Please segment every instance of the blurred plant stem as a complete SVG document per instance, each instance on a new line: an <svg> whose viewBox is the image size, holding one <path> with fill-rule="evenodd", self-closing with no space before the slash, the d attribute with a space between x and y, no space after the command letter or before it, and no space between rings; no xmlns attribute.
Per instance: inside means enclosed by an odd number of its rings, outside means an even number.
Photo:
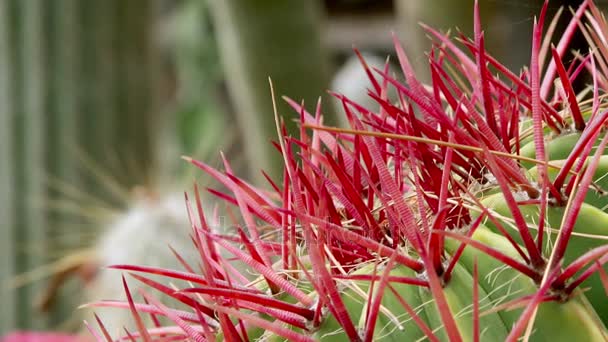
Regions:
<svg viewBox="0 0 608 342"><path fill-rule="evenodd" d="M238 147L234 145L232 139L236 138L236 132L232 136L226 132L227 124L235 122L229 117L234 112L226 108L230 105L223 86L224 79L217 50L217 44L213 31L207 2L199 0L183 0L175 4L170 16L165 19L163 45L165 50L172 56L176 80L175 101L175 114L178 137L177 150L173 152L173 157L185 154L201 160L219 160L219 151L226 153L235 160L229 151ZM189 188L197 170L187 163L180 162L174 172L180 174L185 188Z"/></svg>
<svg viewBox="0 0 608 342"><path fill-rule="evenodd" d="M0 0L0 254L2 287L0 313L0 335L10 329L53 327L65 318L66 312L43 316L36 312L33 304L42 294L44 284L37 283L15 290L7 289L6 282L16 274L39 266L58 254L70 242L59 238L62 227L75 224L75 219L66 214L47 210L62 190L49 188L50 180L57 179L84 194L102 199L106 204L119 201L117 193L90 170L83 169L83 159L91 160L99 172L108 175L125 189L137 184L150 185L162 163L158 150L170 126L162 108L163 94L159 63L160 59L154 39L159 0L109 0L97 1L59 0ZM74 206L80 206L82 198L74 198ZM79 232L73 232L72 240L80 240ZM74 300L77 293L63 294Z"/></svg>
<svg viewBox="0 0 608 342"><path fill-rule="evenodd" d="M259 183L264 182L260 169L268 170L273 177L281 174L282 156L267 143L277 137L272 107L268 78L272 78L277 96L285 95L294 97L296 101L304 100L307 108L313 110L318 98L324 95L329 83L329 54L322 45L323 12L319 1L280 0L257 1L253 0L226 0L209 2L213 17L222 61L228 86L237 111L238 126L229 129L239 130L250 167L250 178ZM297 116L279 97L278 102L280 115L284 117L289 129L294 131L295 125L290 118ZM325 112L331 113L329 101L325 106ZM332 117L326 115L326 121L331 121Z"/></svg>

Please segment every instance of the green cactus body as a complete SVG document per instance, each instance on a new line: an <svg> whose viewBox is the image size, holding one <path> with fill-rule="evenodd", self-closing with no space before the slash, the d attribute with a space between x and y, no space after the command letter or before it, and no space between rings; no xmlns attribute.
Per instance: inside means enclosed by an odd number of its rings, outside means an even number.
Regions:
<svg viewBox="0 0 608 342"><path fill-rule="evenodd" d="M462 337L465 341L472 341L474 335L473 314L472 309L473 305L472 300L473 286L477 286L475 285L471 271L474 265L465 265L459 262L455 268L451 278L444 288L444 292L450 308L455 318ZM481 327L482 327L484 338L490 341L499 341L504 340L508 335L509 330L498 313L491 314L479 317ZM432 317L429 321L434 323L432 328L436 328L441 326L439 314L435 305L427 305L426 308L427 317ZM479 301L480 307L491 304L487 302L488 295L484 287L479 287ZM449 341L443 330L440 330L438 335L442 340ZM430 301L432 297L428 290L421 288L420 292L427 292L427 297ZM479 262L486 262L485 258Z"/></svg>
<svg viewBox="0 0 608 342"><path fill-rule="evenodd" d="M555 160L566 159L580 138L581 134L577 132L575 133L570 133L558 136L546 142L546 148L548 156L548 160ZM533 141L524 145L520 150L520 155L524 157L535 158L536 154L535 145ZM535 164L529 162L523 161L521 165L528 169L535 166Z"/></svg>
<svg viewBox="0 0 608 342"><path fill-rule="evenodd" d="M586 195L585 202L595 207L604 211L608 210L608 193L604 193L608 188L608 156L603 154L600 158L598 166L593 177L595 188L589 189ZM549 179L553 181L558 174L558 170L554 168L549 168L548 173ZM530 177L533 179L537 179L537 167L534 167L529 170ZM550 163L556 166L561 166L564 164L564 160L555 160ZM571 176L567 177L566 182L570 182Z"/></svg>
<svg viewBox="0 0 608 342"><path fill-rule="evenodd" d="M548 160L562 160L567 158L581 137L581 132L573 130L570 130L557 135L548 128L544 128L545 143L545 147L547 151ZM528 135L520 140L520 146L519 155L528 158L536 158L536 150L532 135ZM527 119L520 123L520 132L529 131L532 127L532 119ZM527 169L533 168L536 164L525 161L521 161L521 165ZM582 112L582 116L585 121L589 121L591 116L591 111ZM608 152L603 153L608 155ZM596 151L594 147L593 152Z"/></svg>
<svg viewBox="0 0 608 342"><path fill-rule="evenodd" d="M600 158L599 163L593 177L594 188L588 190L574 229L574 233L569 242L564 261L569 262L593 248L605 245L608 238L608 216L605 212L608 207L608 198L603 190L608 188L608 157L605 152ZM546 142L547 156L551 164L557 166L563 166L570 154L581 137L581 133L577 132L559 136ZM586 295L604 323L608 322L608 303L605 299L605 290L599 275L594 274L582 284L583 288L588 288ZM548 257L560 229L565 208L557 206L548 208L546 220L552 232L545 234L543 249ZM484 204L493 209L499 214L511 218L511 213L501 194L492 194L483 199ZM520 205L519 207L527 222L533 226L539 219L539 209L537 205ZM531 158L535 157L535 142L528 142L520 151L520 155ZM538 179L538 168L534 164L523 161L521 165L529 169L529 178ZM547 168L548 176L551 182L557 177L559 170L554 168ZM517 233L512 230L515 240L521 242ZM599 140L597 140L591 152L594 153ZM572 174L566 178L566 183L571 180ZM608 270L608 266L604 265L604 270ZM584 234L589 236L580 236Z"/></svg>
<svg viewBox="0 0 608 342"><path fill-rule="evenodd" d="M564 260L567 264L592 249L606 244L608 237L608 214L590 204L583 203L575 225L573 234L570 238L565 254ZM583 288L590 288L586 294L593 306L604 323L608 322L608 303L605 299L605 291L599 275L594 274L582 284ZM552 248L555 244L565 211L565 207L547 207L546 228L549 232L545 233L543 247L544 255L549 258ZM482 199L482 203L496 213L505 218L503 226L515 241L522 243L518 232L508 226L507 219L513 218L510 210L504 200L503 194L494 194ZM536 227L539 220L539 205L529 204L518 206L530 227ZM496 232L497 227L488 220L485 225ZM604 269L608 271L608 265L604 265Z"/></svg>
<svg viewBox="0 0 608 342"><path fill-rule="evenodd" d="M568 263L592 249L606 244L608 240L608 216L606 212L608 205L608 196L604 192L608 187L608 157L605 152L600 158L599 163L593 177L594 188L588 190L574 229L574 233L569 242L565 255L564 261ZM571 133L548 141L546 145L550 162L554 166L562 166L581 136L581 133ZM606 291L598 273L594 274L582 284L594 308L605 324L608 322L608 303L605 299ZM549 228L553 231L549 234L545 234L543 250L549 255L560 228L565 209L564 207L557 206L548 208L546 220ZM483 202L498 213L507 217L511 217L510 211L501 195L497 194L486 197ZM539 220L539 209L537 205L521 205L520 208L527 222L533 225ZM530 142L521 149L521 155L528 157L534 157L535 149L534 143ZM522 161L522 166L531 167L529 173L530 179L538 179L538 168ZM560 171L554 168L548 168L548 177L552 182ZM572 174L566 178L566 183L571 180ZM599 142L598 140L591 153L595 153L595 148ZM519 241L516 233L511 235ZM608 271L608 265L605 264L603 268Z"/></svg>
<svg viewBox="0 0 608 342"><path fill-rule="evenodd" d="M548 159L551 163L555 163L555 161L565 160L570 154L581 137L581 133L577 132L564 134L547 141L546 144ZM535 147L534 142L529 142L522 147L519 154L520 156L530 158L535 158ZM534 168L535 164L525 161L520 162L524 168L530 169ZM591 153L593 154L597 146L597 144L592 148ZM608 154L608 151L604 151L604 155ZM606 169L605 165L604 169Z"/></svg>
<svg viewBox="0 0 608 342"><path fill-rule="evenodd" d="M473 268L476 263L480 276L477 283L479 287L480 327L480 337L482 341L501 341L506 339L512 327L520 318L523 308L506 308L501 306L524 296L534 294L538 289L538 285L522 274L472 247L466 247L455 267L451 277L443 289L446 298L463 340L472 342L474 334L472 294L474 285ZM598 320L584 295L579 295L562 302L547 302L540 305L535 319L530 341L571 341L575 340L596 341L605 341L605 327ZM382 304L384 311L380 311L374 331L374 341L410 341L425 340L425 335L400 303L399 299L387 287L383 293ZM415 310L417 314L442 341L450 341L444 331L442 321L435 305L432 293L428 288L390 281L390 286ZM365 330L365 315L367 311L368 297L375 298L378 288L378 281L374 286L374 290L370 292L370 281L349 280L340 295L348 312L360 331ZM504 236L494 233L488 228L480 226L471 237L516 259L520 259L516 251ZM315 340L324 341L349 341L342 327L333 315L328 314L318 328L314 329L312 335ZM402 265L396 265L390 272L390 276L401 277L425 277ZM357 275L376 275L381 276L384 271L383 267L378 267L374 272L374 264L368 264L351 273ZM456 240L446 239L446 253L454 253L460 244ZM287 341L269 332L263 335L265 341ZM255 334L249 334L250 338L259 336L260 328L254 328ZM400 326L395 323L393 319L398 319ZM355 291L354 287L363 292Z"/></svg>

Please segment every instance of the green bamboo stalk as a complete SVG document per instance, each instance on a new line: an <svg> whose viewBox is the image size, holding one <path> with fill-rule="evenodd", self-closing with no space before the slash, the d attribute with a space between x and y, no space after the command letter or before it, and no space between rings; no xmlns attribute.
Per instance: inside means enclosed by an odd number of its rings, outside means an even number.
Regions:
<svg viewBox="0 0 608 342"><path fill-rule="evenodd" d="M24 116L21 127L22 131L15 146L20 150L15 154L20 157L22 168L21 172L22 178L21 189L23 206L17 215L22 226L18 231L22 244L17 245L22 249L17 264L19 269L32 269L44 263L49 246L46 242L49 236L47 218L43 211L38 209L36 203L45 192L45 165L48 155L45 149L45 127L47 123L46 107L47 103L45 84L48 76L44 56L47 52L44 40L45 31L43 26L44 0L26 0L21 3L22 18L22 26L19 37L21 41L22 61L20 72L22 76L22 82L21 95L22 101L20 114ZM22 307L31 308L31 302L41 295L43 283L31 283L20 291L19 301ZM28 310L22 310L18 316L20 323L38 329L46 326L46 318L39 315L34 315Z"/></svg>
<svg viewBox="0 0 608 342"><path fill-rule="evenodd" d="M14 227L15 219L14 215L15 209L13 198L15 192L14 187L13 164L6 162L13 159L13 138L12 123L13 119L12 115L13 99L10 95L12 81L9 64L12 58L9 41L9 31L6 25L0 25L0 102L4 108L0 115L0 236L0 250L2 254L0 258L0 297L4 298L3 303L0 307L0 333L6 331L15 325L16 318L12 315L16 301L6 284L14 273L15 263ZM10 17L10 9L6 1L1 1L0 6L0 19L1 23L7 23Z"/></svg>
<svg viewBox="0 0 608 342"><path fill-rule="evenodd" d="M75 145L79 119L78 106L78 100L74 95L78 93L77 72L80 61L78 57L80 35L77 20L78 0L62 0L59 5L47 4L45 11L46 15L44 20L48 33L47 37L48 81L47 87L48 95L46 143L48 150L60 152L47 160L47 171L50 176L63 180L69 180L70 184L81 186L82 184L78 170L78 163L68 151ZM62 226L68 225L75 227L82 224L81 220L66 213L51 210L48 214L50 236L61 236L60 240L51 238L49 242L51 251L62 251L56 254L60 255L71 246L76 246L82 243L80 233L65 234L67 229ZM48 326L53 327L64 326L65 318L71 316L75 305L78 301L78 297L73 295L78 289L70 282L71 288L67 291L61 292L54 304L49 319ZM56 199L62 200L63 195L60 189L55 189L51 187L48 191L48 202L52 203ZM54 258L52 254L47 258Z"/></svg>
<svg viewBox="0 0 608 342"><path fill-rule="evenodd" d="M303 99L307 107L313 109L319 96L324 95L329 83L329 63L327 51L322 46L321 37L323 16L319 1L280 0L256 1L252 0L209 1L218 37L219 47L229 89L235 104L238 123L243 141L244 149L251 167L251 176L260 183L262 179L260 169L270 170L272 175L280 174L281 157L267 142L277 137L268 82L268 77L272 78L277 96L285 95L294 97L296 101ZM285 117L290 129L295 129L290 119L294 112L286 107L279 97L279 113ZM328 102L325 111L331 113Z"/></svg>

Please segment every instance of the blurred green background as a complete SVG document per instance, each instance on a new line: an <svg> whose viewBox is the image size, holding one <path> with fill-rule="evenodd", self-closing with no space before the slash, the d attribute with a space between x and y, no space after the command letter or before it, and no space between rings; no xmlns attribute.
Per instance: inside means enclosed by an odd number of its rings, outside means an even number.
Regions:
<svg viewBox="0 0 608 342"><path fill-rule="evenodd" d="M274 177L280 176L279 156L268 142L276 136L268 82L272 77L277 95L287 95L312 109L319 96L324 98L326 123L340 125L326 90L331 89L356 97L365 94L366 83L359 67L352 67L353 44L380 65L392 52L391 31L396 31L420 72L424 73L424 53L430 47L417 23L421 21L444 30L457 26L468 35L472 30L472 0L29 0L0 0L0 285L0 335L15 329L76 329L73 311L78 302L79 279L66 278L56 285L49 276L69 270L58 261L93 243L99 234L96 224L102 217L127 205L135 187L176 191L189 190L197 172L178 158L187 154L219 166L219 149L235 162L237 173L263 185L262 168ZM488 50L516 71L528 61L533 14L538 13L543 1L505 0L480 0ZM54 286L60 285L53 304L44 310L36 306ZM281 101L278 108L291 130L296 128L291 119L298 116ZM563 4L575 6L577 1L550 1L551 13Z"/></svg>

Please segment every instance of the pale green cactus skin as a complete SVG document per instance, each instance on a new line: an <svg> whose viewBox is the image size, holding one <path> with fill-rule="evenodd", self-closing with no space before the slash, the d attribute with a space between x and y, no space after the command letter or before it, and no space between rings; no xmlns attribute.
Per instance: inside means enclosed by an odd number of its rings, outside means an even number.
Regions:
<svg viewBox="0 0 608 342"><path fill-rule="evenodd" d="M502 341L506 339L512 327L518 320L524 308L507 310L503 308L493 312L492 309L520 297L533 294L538 290L538 286L529 279L498 261L473 248L467 247L459 261L448 284L443 289L452 314L455 318L460 334L464 341L472 341L474 335L472 301L473 286L479 286L480 328L480 337L482 341ZM530 336L530 341L570 341L582 338L586 341L604 341L608 335L605 327L599 319L584 295L579 295L564 302L546 302L539 306L534 322L534 328ZM382 298L383 310L379 315L374 334L374 341L410 341L425 340L426 336L400 303L395 295L387 289ZM432 295L428 289L406 284L392 283L391 285L399 294L416 312L441 341L449 341L444 329ZM353 322L358 323L362 333L365 327L365 313L369 296L375 296L369 290L370 281L353 281L343 285L344 289L341 296ZM474 240L481 242L519 260L518 254L506 238L483 226L479 226L472 236ZM314 338L321 341L350 341L335 318L329 315L313 334ZM403 266L396 266L390 272L390 276L417 276L415 272ZM373 274L374 267L371 263L355 271L354 274ZM446 249L450 253L455 251L459 245L457 241L448 239ZM475 263L478 267L479 277L477 284L473 283L473 268ZM262 335L272 341L286 341L269 333ZM385 272L383 263L375 269L377 276ZM259 336L259 329L252 329L253 336Z"/></svg>

